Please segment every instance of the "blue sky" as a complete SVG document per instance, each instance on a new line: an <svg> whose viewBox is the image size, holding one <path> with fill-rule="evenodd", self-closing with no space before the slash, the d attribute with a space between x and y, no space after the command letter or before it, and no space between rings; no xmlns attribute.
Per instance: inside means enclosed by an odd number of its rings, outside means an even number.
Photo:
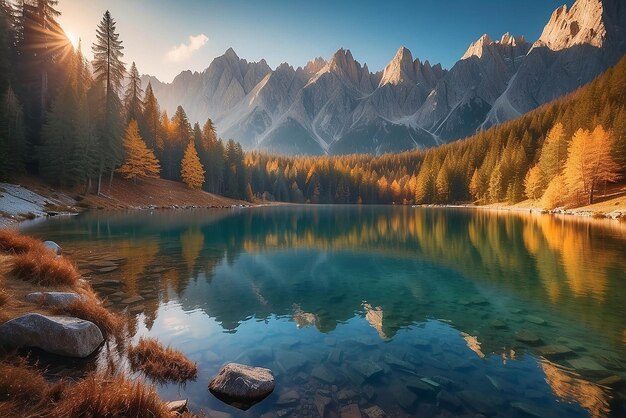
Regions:
<svg viewBox="0 0 626 418"><path fill-rule="evenodd" d="M265 58L272 69L284 61L297 67L318 56L328 58L340 47L350 49L357 60L374 71L382 70L402 44L410 49L414 56L450 68L461 56L470 43L485 33L497 40L505 32L524 36L531 41L536 40L554 9L563 4L571 5L574 0L466 0L416 0L412 1L330 0L310 1L290 0L59 0L60 23L75 39L82 38L84 51L89 58L96 26L105 10L109 9L118 24L118 31L125 47L125 62L136 61L139 72L155 75L163 81L169 81L183 69L200 71L208 67L212 59L222 54L229 47L233 47L239 56L251 62Z"/></svg>

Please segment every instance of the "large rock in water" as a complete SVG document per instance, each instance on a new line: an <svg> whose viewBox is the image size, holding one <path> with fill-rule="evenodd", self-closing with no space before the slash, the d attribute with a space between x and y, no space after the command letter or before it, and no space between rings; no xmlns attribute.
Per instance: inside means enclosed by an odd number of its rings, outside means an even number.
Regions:
<svg viewBox="0 0 626 418"><path fill-rule="evenodd" d="M37 347L47 352L64 356L83 358L93 353L102 343L104 339L100 329L92 322L72 317L58 316L47 316L34 313L30 313L9 321L0 326L0 345L7 347Z"/></svg>
<svg viewBox="0 0 626 418"><path fill-rule="evenodd" d="M255 367L234 363L228 363L220 370L218 374L209 384L209 389L214 396L223 401L239 409L246 410L266 397L273 392L275 386L272 372L268 369Z"/></svg>

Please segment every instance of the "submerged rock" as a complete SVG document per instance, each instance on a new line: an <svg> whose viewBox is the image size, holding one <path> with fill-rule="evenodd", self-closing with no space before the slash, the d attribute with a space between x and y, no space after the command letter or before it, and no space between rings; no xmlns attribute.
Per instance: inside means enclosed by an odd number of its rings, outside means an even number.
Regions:
<svg viewBox="0 0 626 418"><path fill-rule="evenodd" d="M336 380L336 378L334 374L327 367L323 365L322 365L315 367L312 371L311 375L316 378L324 382L329 384L333 384Z"/></svg>
<svg viewBox="0 0 626 418"><path fill-rule="evenodd" d="M350 404L341 408L340 413L340 417L343 418L362 418L362 415L358 405L354 404Z"/></svg>
<svg viewBox="0 0 626 418"><path fill-rule="evenodd" d="M261 401L273 392L275 385L273 375L271 370L265 368L253 367L241 364L233 363L228 363L220 370L218 374L209 384L209 389L214 396L223 401L237 408L244 410L248 409L253 405Z"/></svg>
<svg viewBox="0 0 626 418"><path fill-rule="evenodd" d="M57 306L61 306L68 305L72 303L77 301L81 301L85 300L85 297L76 293L70 292L35 292L27 294L26 298L27 301L35 303L39 303L47 305Z"/></svg>
<svg viewBox="0 0 626 418"><path fill-rule="evenodd" d="M276 405L279 406L285 406L295 404L300 400L300 396L298 392L295 390L291 390L289 391L284 393L280 395L278 400L276 401Z"/></svg>
<svg viewBox="0 0 626 418"><path fill-rule="evenodd" d="M441 390L437 395L436 399L438 403L446 406L452 410L456 410L460 408L462 404L460 399L456 396L445 390Z"/></svg>
<svg viewBox="0 0 626 418"><path fill-rule="evenodd" d="M538 350L539 354L548 359L555 359L562 358L575 353L572 350L565 346L561 345L549 345L547 346L540 347L536 350Z"/></svg>
<svg viewBox="0 0 626 418"><path fill-rule="evenodd" d="M321 418L325 418L330 406L333 401L331 397L322 393L318 391L315 396L314 400L314 404L316 409L318 413Z"/></svg>
<svg viewBox="0 0 626 418"><path fill-rule="evenodd" d="M518 341L531 345L537 345L541 343L541 339L539 336L532 332L527 330L521 330L516 333L515 337Z"/></svg>
<svg viewBox="0 0 626 418"><path fill-rule="evenodd" d="M593 359L589 357L582 357L568 360L568 363L577 371L583 374L602 374L607 373L608 370Z"/></svg>
<svg viewBox="0 0 626 418"><path fill-rule="evenodd" d="M494 328L495 329L503 329L507 327L507 324L501 320L497 319L494 320L490 322L490 327Z"/></svg>
<svg viewBox="0 0 626 418"><path fill-rule="evenodd" d="M526 318L527 321L538 325L546 325L547 323L544 319L536 316L531 315L527 315Z"/></svg>
<svg viewBox="0 0 626 418"><path fill-rule="evenodd" d="M373 406L364 410L365 414L368 418L387 418L387 416L385 412L378 406Z"/></svg>
<svg viewBox="0 0 626 418"><path fill-rule="evenodd" d="M414 393L403 387L394 392L394 397L399 406L405 410L410 412L413 408L418 399Z"/></svg>
<svg viewBox="0 0 626 418"><path fill-rule="evenodd" d="M47 352L64 356L82 358L89 356L102 344L104 338L99 328L92 322L76 318L63 316L47 316L34 313L30 313L9 321L0 326L0 345L7 347L34 347L39 348Z"/></svg>
<svg viewBox="0 0 626 418"><path fill-rule="evenodd" d="M351 364L351 367L358 373L366 379L372 378L382 373L383 369L379 365L374 363L370 361L361 360Z"/></svg>

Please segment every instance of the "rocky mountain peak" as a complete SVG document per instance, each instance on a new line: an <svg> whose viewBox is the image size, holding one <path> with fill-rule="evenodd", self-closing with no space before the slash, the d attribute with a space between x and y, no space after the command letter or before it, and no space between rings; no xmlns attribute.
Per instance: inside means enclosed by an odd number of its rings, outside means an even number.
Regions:
<svg viewBox="0 0 626 418"><path fill-rule="evenodd" d="M321 57L316 57L316 58L310 61L305 65L303 69L305 73L311 76L315 74L320 71L323 67L327 65L327 62Z"/></svg>
<svg viewBox="0 0 626 418"><path fill-rule="evenodd" d="M585 44L600 48L604 45L606 32L604 14L605 3L618 2L623 0L577 0L569 11L566 5L561 6L553 12L539 39L535 42L534 47L546 47L554 51L557 51L577 45Z"/></svg>
<svg viewBox="0 0 626 418"><path fill-rule="evenodd" d="M461 60L469 58L475 56L481 58L484 52L485 48L489 45L493 44L493 40L486 34L483 34L480 38L472 43L461 58Z"/></svg>
<svg viewBox="0 0 626 418"><path fill-rule="evenodd" d="M506 34L503 34L499 42L500 44L513 47L525 44L527 43L523 35L515 37L508 32L504 33Z"/></svg>
<svg viewBox="0 0 626 418"><path fill-rule="evenodd" d="M326 66L327 72L333 72L348 78L353 84L358 84L360 79L361 67L354 59L350 50L348 49L340 48L332 57Z"/></svg>
<svg viewBox="0 0 626 418"><path fill-rule="evenodd" d="M238 56L232 47L229 47L225 52L223 55L223 56L232 60L239 60L239 58Z"/></svg>
<svg viewBox="0 0 626 418"><path fill-rule="evenodd" d="M411 52L406 47L401 46L396 53L394 57L385 68L383 72L383 76L379 84L381 86L388 84L398 85L404 82L415 82L415 67L419 67L419 60L414 64Z"/></svg>

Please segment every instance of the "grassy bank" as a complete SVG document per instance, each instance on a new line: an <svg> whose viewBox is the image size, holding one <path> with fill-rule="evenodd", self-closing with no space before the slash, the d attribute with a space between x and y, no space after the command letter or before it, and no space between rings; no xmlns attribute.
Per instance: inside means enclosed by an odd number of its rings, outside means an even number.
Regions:
<svg viewBox="0 0 626 418"><path fill-rule="evenodd" d="M93 357L104 358L105 362L92 359L96 367L76 377L66 378L51 374L37 361L39 354L24 349L0 351L0 416L91 417L171 417L177 414L170 411L166 402L159 397L152 383L183 382L196 378L197 366L178 351L162 345L156 340L141 340L135 345L131 344L132 337L125 328L126 321L122 314L114 313L105 308L87 281L83 280L72 261L51 251L38 240L21 235L14 230L0 230L0 324L28 313L71 316L90 321L99 327L106 339L105 343ZM70 292L81 295L81 299L65 305L47 306L43 299L27 300L26 294L45 291Z"/></svg>

